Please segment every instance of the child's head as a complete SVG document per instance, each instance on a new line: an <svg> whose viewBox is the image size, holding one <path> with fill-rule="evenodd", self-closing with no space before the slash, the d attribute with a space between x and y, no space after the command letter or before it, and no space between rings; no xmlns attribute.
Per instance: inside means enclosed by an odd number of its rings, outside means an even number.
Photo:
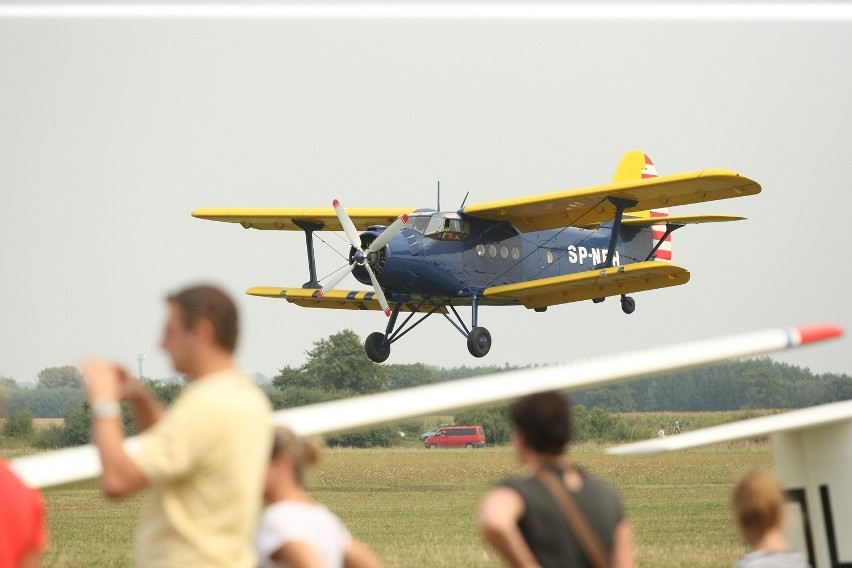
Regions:
<svg viewBox="0 0 852 568"><path fill-rule="evenodd" d="M735 516L739 527L744 539L749 545L754 546L771 530L780 528L783 518L784 497L783 492L776 478L772 473L763 471L754 471L743 475L736 485L733 495L733 504Z"/></svg>

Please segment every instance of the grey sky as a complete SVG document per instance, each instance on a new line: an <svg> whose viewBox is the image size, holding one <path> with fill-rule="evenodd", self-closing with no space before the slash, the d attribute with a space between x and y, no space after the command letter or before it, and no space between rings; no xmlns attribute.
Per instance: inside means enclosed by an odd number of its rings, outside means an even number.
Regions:
<svg viewBox="0 0 852 568"><path fill-rule="evenodd" d="M852 203L848 179L852 126L852 34L848 23L313 21L11 20L0 20L0 346L0 374L27 382L43 367L71 364L92 353L115 358L135 369L137 353L146 354L145 375L161 377L173 374L158 345L166 292L196 281L212 281L227 288L240 303L244 330L238 359L244 368L272 375L284 365L300 366L313 342L346 327L363 337L386 326L382 314L302 309L282 301L244 296L252 285L300 286L307 278L303 234L252 231L190 217L192 209L208 206L325 207L336 197L350 207L435 207L435 181L441 180L443 208L455 208L469 190L472 203L608 182L622 154L635 147L647 152L661 174L716 167L736 170L763 184L760 196L678 208L672 212L719 212L745 215L745 222L684 228L673 235L674 262L692 271L687 286L636 294L637 312L625 317L617 302L569 304L538 313L521 308L483 308L479 320L493 335L492 352L482 360L469 356L462 335L435 317L394 344L389 363L421 362L445 366L563 362L643 347L779 326L831 321L852 330L845 220ZM847 340L775 356L818 372L852 372ZM343 259L317 242L320 277L341 266ZM322 236L341 254L349 249L342 239L326 232ZM340 287L364 288L350 277Z"/></svg>

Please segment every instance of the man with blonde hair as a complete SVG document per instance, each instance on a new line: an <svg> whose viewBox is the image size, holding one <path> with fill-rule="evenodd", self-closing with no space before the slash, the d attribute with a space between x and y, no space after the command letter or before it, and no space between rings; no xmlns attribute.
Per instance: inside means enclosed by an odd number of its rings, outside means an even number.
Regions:
<svg viewBox="0 0 852 568"><path fill-rule="evenodd" d="M118 498L150 486L150 497L137 533L136 566L191 566L247 568L257 566L250 540L261 505L264 475L271 446L268 397L244 374L236 369L234 360L238 331L237 307L227 295L213 286L194 286L167 297L169 312L160 346L170 355L175 371L184 374L189 382L167 412L129 372L114 364L92 358L81 367L93 414L93 441L98 446L103 468L101 483L107 496ZM139 451L129 455L123 448L124 434L119 403L122 395L130 402L140 434Z"/></svg>

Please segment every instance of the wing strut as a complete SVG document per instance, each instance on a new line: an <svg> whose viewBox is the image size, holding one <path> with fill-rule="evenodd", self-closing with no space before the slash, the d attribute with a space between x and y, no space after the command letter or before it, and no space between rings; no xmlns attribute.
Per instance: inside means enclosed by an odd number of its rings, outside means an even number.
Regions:
<svg viewBox="0 0 852 568"><path fill-rule="evenodd" d="M324 225L301 220L294 219L293 223L304 230L306 239L307 257L308 261L309 275L310 280L302 285L302 288L314 288L319 289L321 286L317 279L313 241L312 235L314 231L322 229Z"/></svg>
<svg viewBox="0 0 852 568"><path fill-rule="evenodd" d="M665 241L672 232L676 230L685 226L684 224L670 223L666 223L666 227L664 235L659 239L646 258L645 261L651 260L664 241Z"/></svg>
<svg viewBox="0 0 852 568"><path fill-rule="evenodd" d="M613 261L624 211L626 208L635 206L638 202L637 200L613 197L608 197L607 200L611 202L616 208L616 212L611 230L611 236L606 258L603 263L595 267L596 269L605 268L609 268L613 266Z"/></svg>

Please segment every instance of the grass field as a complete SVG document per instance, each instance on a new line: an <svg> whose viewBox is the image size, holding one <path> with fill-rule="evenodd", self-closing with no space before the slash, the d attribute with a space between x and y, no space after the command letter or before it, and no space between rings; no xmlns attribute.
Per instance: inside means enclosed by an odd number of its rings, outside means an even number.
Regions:
<svg viewBox="0 0 852 568"><path fill-rule="evenodd" d="M342 517L355 535L368 543L389 567L496 567L501 565L494 553L479 541L474 525L479 500L492 483L520 471L508 446L478 450L427 450L419 448L361 450L329 449L309 482L312 494ZM570 451L575 463L612 482L621 492L628 515L634 524L639 564L645 567L729 567L744 550L736 534L730 512L729 495L734 480L745 470L770 467L771 458L768 443L737 443L658 456L640 457L606 456L600 446L584 444ZM47 567L88 567L131 566L133 533L143 496L113 503L103 499L93 481L45 491L52 542L44 560Z"/></svg>

